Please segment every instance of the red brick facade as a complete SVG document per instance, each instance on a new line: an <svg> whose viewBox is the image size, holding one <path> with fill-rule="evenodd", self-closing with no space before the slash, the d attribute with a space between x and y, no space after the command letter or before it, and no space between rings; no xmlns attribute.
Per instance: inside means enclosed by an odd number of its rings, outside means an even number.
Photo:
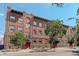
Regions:
<svg viewBox="0 0 79 59"><path fill-rule="evenodd" d="M46 22L48 22L48 20L46 19L35 16L34 15L19 11L13 9L9 7L8 6L7 11L6 22L5 31L6 29L4 37L4 42L5 48L12 48L13 46L10 42L10 36L11 36L19 32L19 31L23 33L22 34L25 36L23 37L27 37L26 40L28 39L31 43L31 48L47 47L49 47L50 46L48 42L49 42L49 37L47 36L46 35L44 31L46 27ZM73 30L76 30L72 27L71 27L64 25L67 29L67 31L66 35L63 36L61 40L60 38L60 41L59 46L67 46L68 45L67 40L68 40L66 36L67 36L68 33L71 33L68 35L72 35L70 34L74 35L75 31Z"/></svg>
<svg viewBox="0 0 79 59"><path fill-rule="evenodd" d="M32 48L37 47L43 47L41 46L48 47L49 46L48 41L49 41L49 37L45 35L45 32L44 32L46 25L46 23L48 20L35 16L31 14L26 14L28 13L18 11L13 9L9 7L7 9L6 25L5 29L6 27L5 31L6 29L5 34L4 44L6 48L11 48L12 46L12 44L10 42L10 36L11 36L18 32L18 31L22 32L22 33L25 37L28 36L28 38L25 38L31 41L31 46Z"/></svg>

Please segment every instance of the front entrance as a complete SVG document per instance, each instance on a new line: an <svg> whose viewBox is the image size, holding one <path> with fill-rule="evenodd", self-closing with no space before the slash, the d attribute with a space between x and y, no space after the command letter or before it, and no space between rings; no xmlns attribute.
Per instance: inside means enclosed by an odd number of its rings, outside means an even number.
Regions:
<svg viewBox="0 0 79 59"><path fill-rule="evenodd" d="M28 48L30 48L30 42L26 42L25 46L26 50Z"/></svg>

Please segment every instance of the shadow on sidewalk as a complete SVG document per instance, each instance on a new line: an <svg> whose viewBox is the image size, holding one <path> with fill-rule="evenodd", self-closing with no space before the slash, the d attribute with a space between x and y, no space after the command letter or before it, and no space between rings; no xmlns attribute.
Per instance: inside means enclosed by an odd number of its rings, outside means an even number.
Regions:
<svg viewBox="0 0 79 59"><path fill-rule="evenodd" d="M79 56L79 51L71 51L75 54L72 55L76 56Z"/></svg>

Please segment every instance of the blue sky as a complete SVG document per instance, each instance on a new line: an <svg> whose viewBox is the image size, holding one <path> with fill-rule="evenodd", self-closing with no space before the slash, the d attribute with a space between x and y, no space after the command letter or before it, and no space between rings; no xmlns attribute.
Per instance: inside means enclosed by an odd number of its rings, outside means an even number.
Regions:
<svg viewBox="0 0 79 59"><path fill-rule="evenodd" d="M37 16L45 18L50 20L54 19L58 19L56 18L63 20L64 22L64 24L71 26L75 26L75 22L76 24L75 20L68 20L69 17L79 17L77 16L76 15L76 11L79 6L79 4L72 3L68 4L69 3L64 4L63 8L55 7L57 6L52 6L52 4L48 3L43 3L45 4L39 3L34 3L36 4L32 3L27 3L23 4L25 3L21 4L18 4L14 3L16 4L11 3L13 4L9 3L5 4L7 3L2 4L4 3L0 4L0 36L2 36L4 34L5 30L5 22L6 14L6 10L7 6L13 7L12 8L17 10L24 11L27 13L30 13Z"/></svg>

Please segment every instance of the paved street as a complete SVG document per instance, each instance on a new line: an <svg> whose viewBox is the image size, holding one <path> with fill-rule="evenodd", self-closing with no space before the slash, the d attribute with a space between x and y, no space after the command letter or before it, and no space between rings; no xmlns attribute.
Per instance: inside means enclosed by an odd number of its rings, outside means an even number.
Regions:
<svg viewBox="0 0 79 59"><path fill-rule="evenodd" d="M22 50L17 52L0 52L0 55L5 56L5 55L10 56L78 56L79 54L79 53L74 52L77 50L75 49L68 48L64 47L66 48L56 48L55 52L54 49L52 49L48 52L37 52L33 51L35 52L31 52L30 53L31 49ZM72 51L73 51L73 52L72 53Z"/></svg>

